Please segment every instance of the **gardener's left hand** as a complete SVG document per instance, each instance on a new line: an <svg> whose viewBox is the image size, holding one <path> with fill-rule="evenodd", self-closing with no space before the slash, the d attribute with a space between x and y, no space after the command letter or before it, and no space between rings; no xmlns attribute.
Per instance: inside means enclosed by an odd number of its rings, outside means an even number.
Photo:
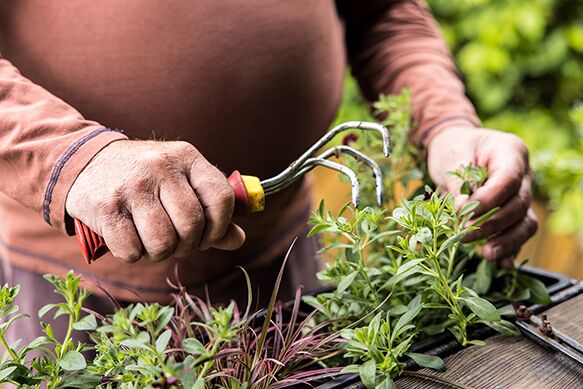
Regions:
<svg viewBox="0 0 583 389"><path fill-rule="evenodd" d="M434 182L456 196L456 206L460 207L468 201L477 201L481 203L475 211L476 217L496 207L502 208L477 230L471 232L464 238L467 241L489 238L483 248L483 254L487 259L499 261L502 266L509 267L522 246L537 230L537 218L530 206L532 195L531 189L532 177L528 162L528 151L523 141L515 135L488 129L455 126L446 128L434 136L427 147L428 154L427 159L429 172ZM487 168L488 178L484 185L478 189L469 197L460 194L461 179L447 174L469 163Z"/></svg>

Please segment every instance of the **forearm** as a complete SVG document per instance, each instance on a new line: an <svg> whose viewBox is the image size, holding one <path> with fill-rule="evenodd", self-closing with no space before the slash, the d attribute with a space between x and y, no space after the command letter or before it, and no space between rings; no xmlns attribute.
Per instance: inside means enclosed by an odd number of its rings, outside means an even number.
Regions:
<svg viewBox="0 0 583 389"><path fill-rule="evenodd" d="M347 20L347 34L350 62L354 73L366 98L370 101L375 101L380 93L389 94L399 93L404 87L410 87L412 98L412 114L414 121L414 129L411 134L411 140L425 147L433 135L448 126L454 125L479 126L479 120L472 105L465 95L463 85L457 75L456 68L437 25L426 8L416 0L385 2L365 1L364 4L383 3L382 9L377 8L374 15L361 14L360 20Z"/></svg>
<svg viewBox="0 0 583 389"><path fill-rule="evenodd" d="M17 200L40 215L48 223L65 231L65 201L67 192L79 173L97 152L113 141L127 138L122 134L105 128L98 123L84 119L79 112L46 90L27 79L7 60L0 59L0 191Z"/></svg>

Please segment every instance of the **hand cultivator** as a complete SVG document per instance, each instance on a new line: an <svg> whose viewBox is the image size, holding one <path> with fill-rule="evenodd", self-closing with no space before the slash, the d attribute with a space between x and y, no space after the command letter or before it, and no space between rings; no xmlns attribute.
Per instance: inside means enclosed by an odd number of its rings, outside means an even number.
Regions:
<svg viewBox="0 0 583 389"><path fill-rule="evenodd" d="M242 175L236 170L228 178L235 194L235 213L263 211L265 204L265 196L278 192L287 187L317 166L322 166L340 172L349 178L352 188L352 202L357 207L359 200L359 183L356 173L346 166L334 161L328 159L346 154L370 166L374 175L376 186L376 199L380 206L382 202L383 192L383 181L381 169L375 161L361 152L347 145L336 146L319 153L321 149L340 133L353 130L371 131L380 133L382 137L384 154L387 158L389 154L389 133L386 127L379 124L366 122L346 122L332 129L283 171L274 177L261 180L257 177ZM103 238L93 231L80 221L75 218L75 233L82 253L87 263L91 263L106 253L108 249Z"/></svg>

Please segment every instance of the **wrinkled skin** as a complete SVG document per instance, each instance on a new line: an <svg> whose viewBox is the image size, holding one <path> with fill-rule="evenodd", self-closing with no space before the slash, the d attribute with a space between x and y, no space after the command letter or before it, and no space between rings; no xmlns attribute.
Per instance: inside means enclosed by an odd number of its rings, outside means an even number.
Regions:
<svg viewBox="0 0 583 389"><path fill-rule="evenodd" d="M455 195L456 206L460 207L468 201L479 201L480 205L476 210L476 217L496 207L502 208L478 230L470 232L465 238L466 242L488 238L482 252L488 260L497 260L503 267L511 266L522 245L535 234L537 227L536 217L530 206L532 197L532 176L528 162L528 151L522 140L514 135L490 129L466 127L448 127L433 137L427 148L427 160L429 172L434 182ZM446 173L455 170L462 164L466 165L471 162L476 166L486 167L488 171L488 180L470 197L460 194L461 180Z"/></svg>
<svg viewBox="0 0 583 389"><path fill-rule="evenodd" d="M242 229L231 222L234 206L234 194L224 174L208 162L191 144L184 142L168 142L121 140L112 143L99 152L82 171L69 191L66 201L66 210L69 215L82 221L90 228L102 236L114 256L126 262L135 262L142 257L151 261L162 261L172 256L185 257L194 249L204 250L212 247L224 250L238 249L246 239Z"/></svg>

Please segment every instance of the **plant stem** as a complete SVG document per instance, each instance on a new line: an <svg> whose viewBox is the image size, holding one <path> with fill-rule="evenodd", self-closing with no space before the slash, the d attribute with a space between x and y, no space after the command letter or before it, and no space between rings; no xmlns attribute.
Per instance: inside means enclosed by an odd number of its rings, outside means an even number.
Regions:
<svg viewBox="0 0 583 389"><path fill-rule="evenodd" d="M19 359L12 349L8 345L3 333L1 334L0 335L0 340L5 348L7 350L13 361L19 361Z"/></svg>

